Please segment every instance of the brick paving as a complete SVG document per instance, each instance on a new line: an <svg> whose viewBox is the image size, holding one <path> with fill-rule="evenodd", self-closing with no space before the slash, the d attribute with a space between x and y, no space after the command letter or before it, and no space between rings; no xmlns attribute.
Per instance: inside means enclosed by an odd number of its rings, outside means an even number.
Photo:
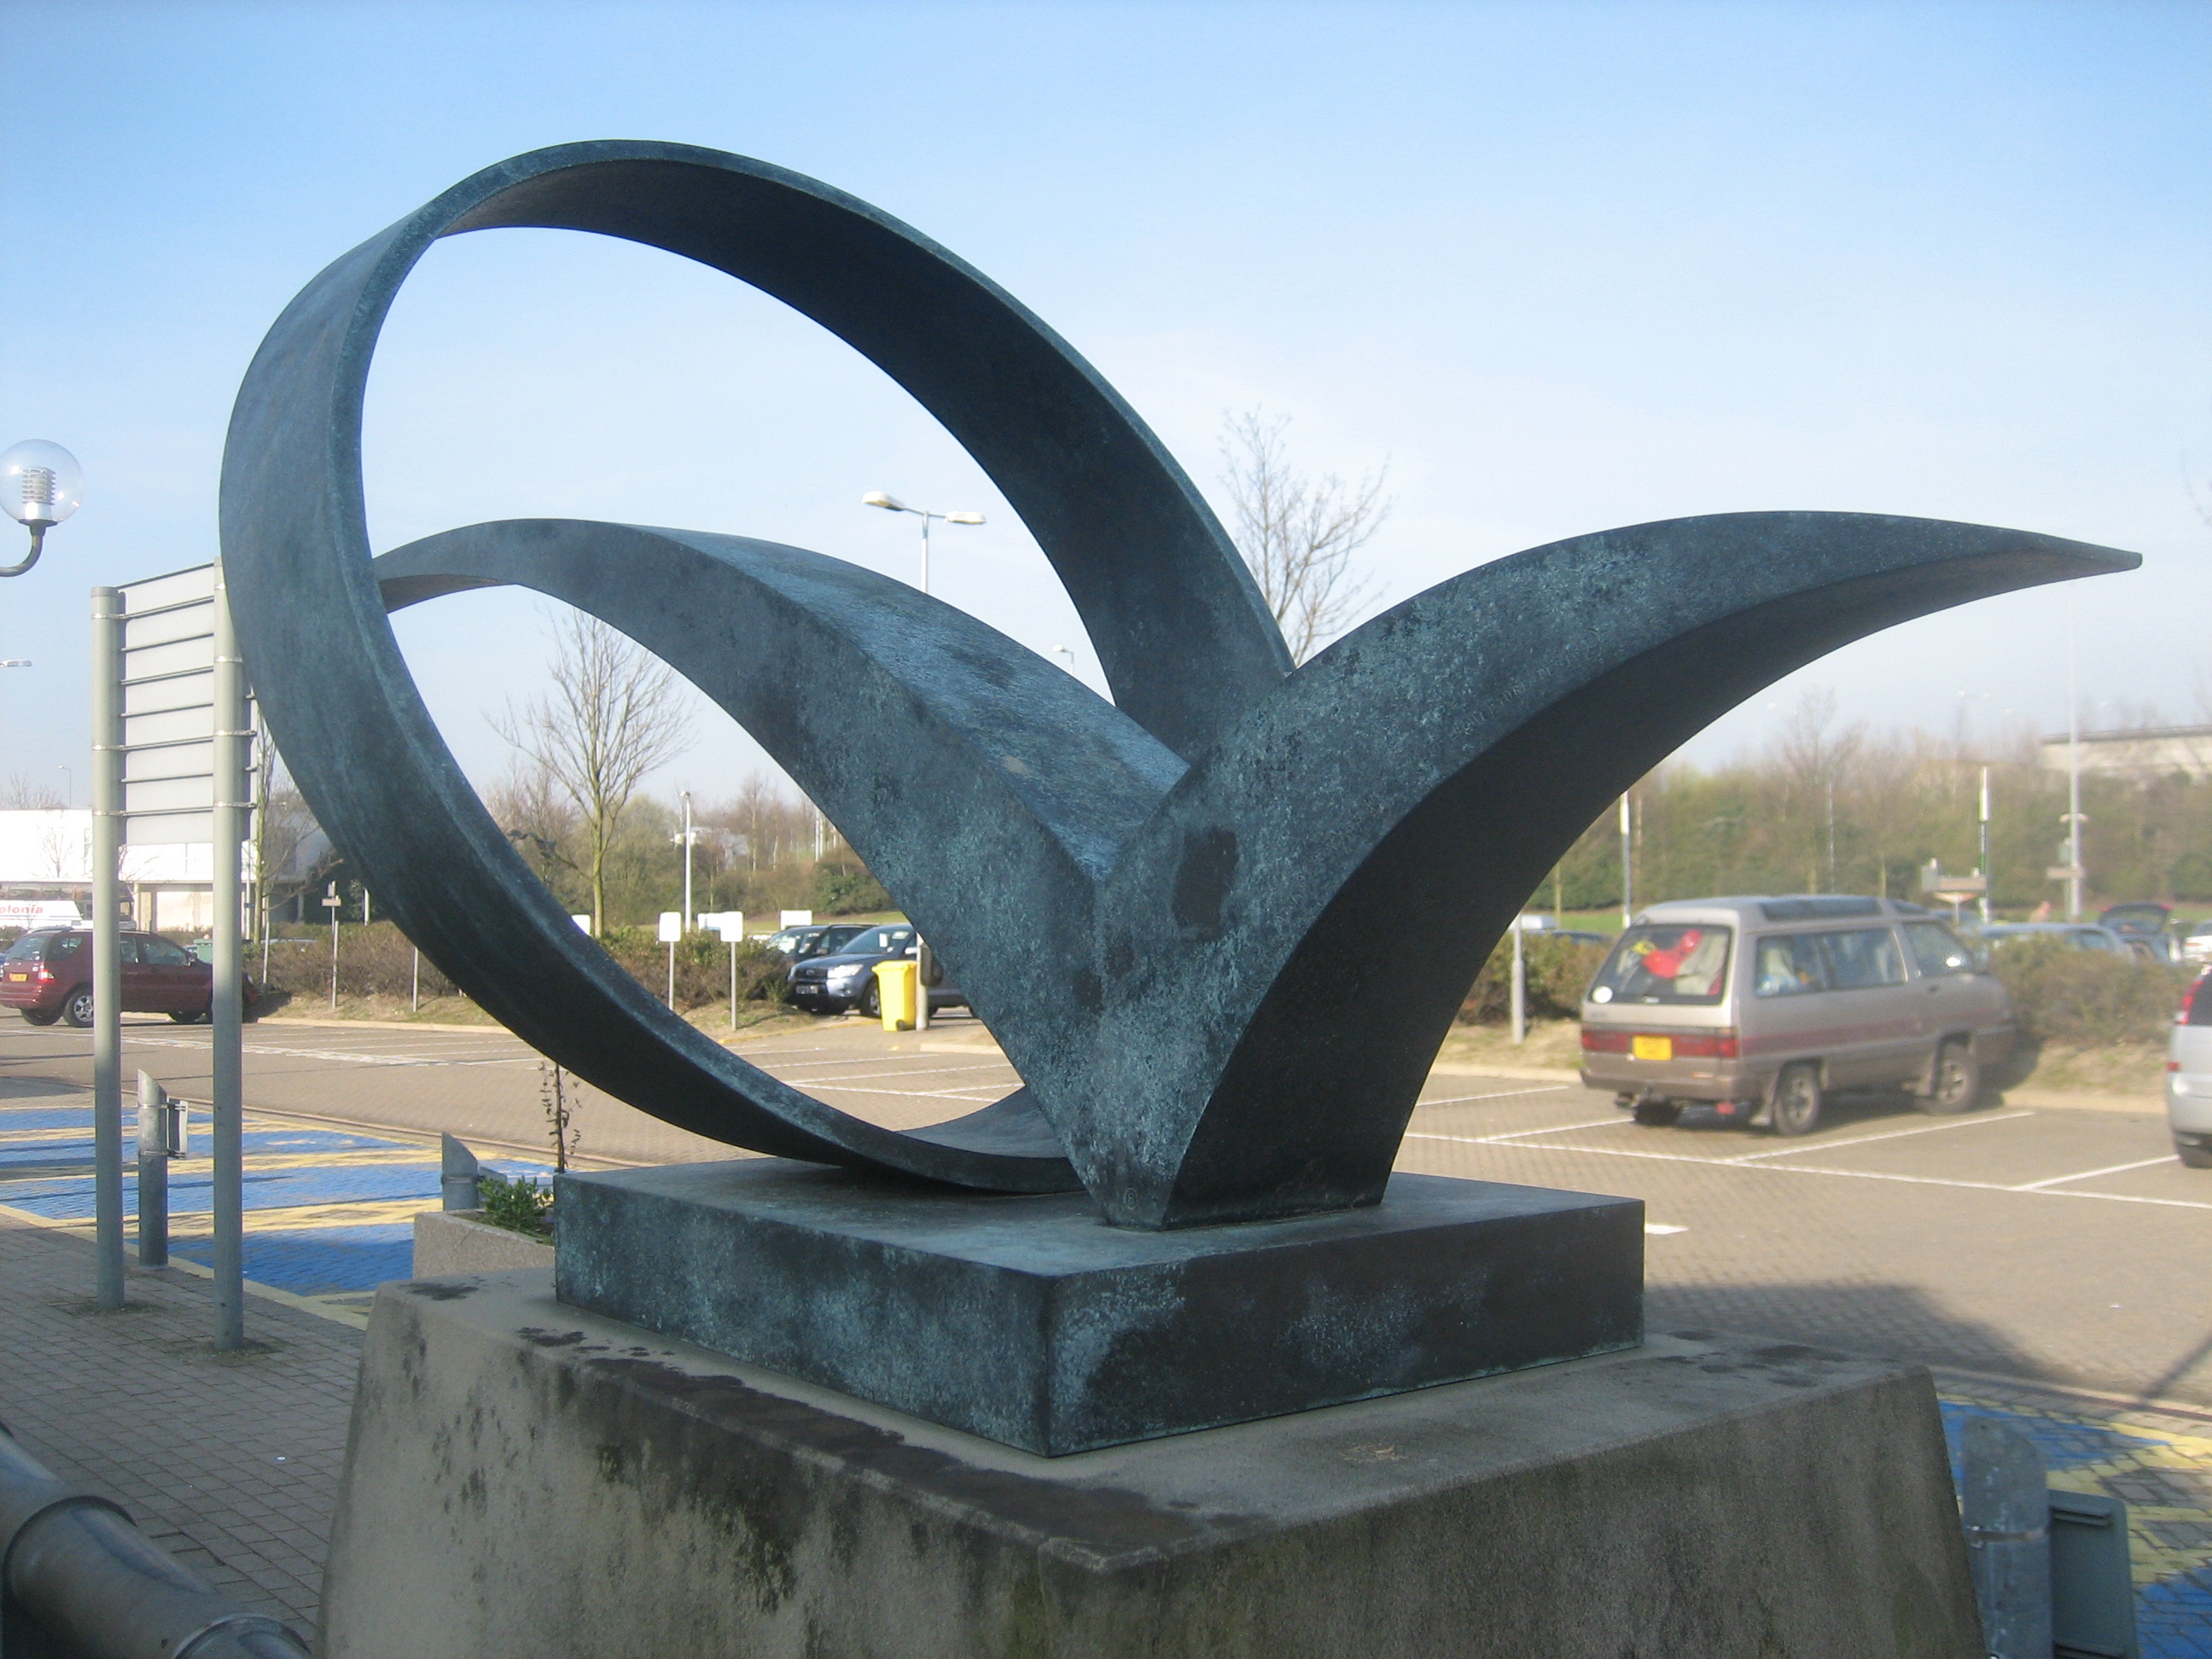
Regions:
<svg viewBox="0 0 2212 1659"><path fill-rule="evenodd" d="M248 1349L234 1354L212 1349L213 1308L205 1282L173 1270L130 1270L125 1308L101 1311L89 1296L94 1267L89 1244L63 1231L0 1218L0 1324L10 1335L0 1361L0 1419L55 1474L118 1498L142 1528L184 1562L248 1607L312 1632L361 1347L359 1330L256 1297L248 1301Z"/></svg>

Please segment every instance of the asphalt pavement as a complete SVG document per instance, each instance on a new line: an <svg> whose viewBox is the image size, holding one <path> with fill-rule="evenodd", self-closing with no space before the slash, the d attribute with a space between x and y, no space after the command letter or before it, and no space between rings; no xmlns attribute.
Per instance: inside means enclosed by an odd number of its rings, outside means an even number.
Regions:
<svg viewBox="0 0 2212 1659"><path fill-rule="evenodd" d="M1814 1135L1788 1141L1690 1115L1673 1128L1644 1127L1565 1078L1437 1074L1430 1079L1399 1159L1403 1170L1640 1196L1647 1205L1648 1316L1655 1329L1729 1328L1918 1361L1937 1367L1949 1424L1994 1412L2036 1436L2059 1484L2129 1498L2147 1654L2212 1656L2212 1310L2198 1287L2212 1226L2212 1173L2181 1168L2156 1114L1994 1106L1956 1117L1923 1117L1900 1097L1844 1100ZM177 1268L131 1274L137 1318L96 1314L70 1281L89 1278L88 1034L0 1020L0 1227L23 1267L0 1291L41 1328L40 1368L0 1378L0 1402L60 1462L119 1480L108 1441L136 1433L149 1397L229 1389L229 1362L270 1377L262 1426L246 1437L288 1445L240 1454L238 1431L192 1430L175 1461L212 1521L170 1492L160 1495L172 1524L297 1617L308 1613L320 1540L292 1522L317 1510L342 1442L343 1340L311 1334L358 1327L367 1287L406 1272L408 1217L437 1203L435 1136L451 1130L509 1172L543 1173L550 1151L543 1101L551 1073L535 1053L501 1030L264 1021L246 1034L247 1257L256 1352L233 1363L206 1355L183 1334L204 1317L205 1138L172 1176ZM973 1111L1017 1082L981 1025L955 1018L923 1034L892 1034L849 1018L781 1027L732 1042L744 1057L844 1109L898 1127ZM735 1150L677 1130L568 1079L586 1166L730 1157ZM206 1097L208 1031L137 1019L125 1024L125 1075L143 1067L188 1100ZM86 1412L112 1425L86 1439Z"/></svg>

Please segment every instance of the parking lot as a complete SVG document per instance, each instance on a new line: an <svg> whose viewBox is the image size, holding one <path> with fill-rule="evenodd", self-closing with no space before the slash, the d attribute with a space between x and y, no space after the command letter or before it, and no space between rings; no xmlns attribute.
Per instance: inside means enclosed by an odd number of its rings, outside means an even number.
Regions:
<svg viewBox="0 0 2212 1659"><path fill-rule="evenodd" d="M1992 1413L2036 1437L2058 1486L2127 1498L2146 1654L2202 1659L2212 1648L2212 1316L2198 1285L2212 1230L2212 1173L2182 1169L2156 1114L1996 1107L1957 1117L1926 1118L1898 1097L1839 1100L1817 1133L1786 1141L1690 1115L1672 1128L1644 1127L1566 1079L1441 1073L1431 1078L1399 1158L1404 1170L1636 1195L1647 1204L1648 1312L1654 1328L1726 1328L1924 1362L1937 1366L1948 1425ZM544 1170L543 1062L504 1031L267 1022L246 1032L246 1271L266 1311L249 1317L271 1364L343 1369L273 1304L360 1328L368 1285L406 1273L410 1214L437 1204L435 1134L451 1129L507 1170ZM904 1127L972 1110L1013 1087L1014 1076L979 1024L956 1018L921 1036L842 1019L776 1030L737 1045L748 1060L858 1115ZM0 1021L0 1223L84 1237L90 1229L87 1035ZM732 1149L681 1133L569 1079L586 1165L728 1157ZM125 1026L126 1076L143 1066L187 1099L207 1092L208 1031L134 1020ZM205 1273L208 1172L204 1138L172 1176L176 1261ZM318 1444L309 1520L321 1516L342 1439L342 1397L283 1417L293 1443ZM274 1610L311 1608L313 1562L254 1565ZM248 1533L210 1534L210 1559L255 1560ZM33 1289L29 1314L67 1321L77 1302ZM223 1501L249 1510L269 1498L246 1468ZM184 1534L212 1523L180 1510L173 1519ZM134 1273L134 1296L174 1297ZM125 1388L109 1405L125 1418L138 1407ZM195 1455L211 1468L230 1453L212 1444Z"/></svg>
<svg viewBox="0 0 2212 1659"><path fill-rule="evenodd" d="M1689 1117L1674 1128L1644 1127L1571 1081L1437 1075L1431 1079L1399 1160L1405 1170L1634 1195L1648 1204L1650 1310L1654 1324L1723 1326L1907 1358L1957 1369L2212 1407L2212 1310L2200 1289L2212 1233L2212 1173L2179 1166L2156 1115L1997 1107L1956 1117L1924 1118L1896 1097L1841 1100L1815 1134L1786 1141ZM246 1103L296 1123L430 1136L448 1129L484 1151L542 1160L547 1150L538 1056L502 1031L267 1023L246 1032ZM971 1110L1010 1090L1016 1079L981 1026L966 1018L897 1036L848 1018L738 1042L744 1057L843 1109L893 1127L911 1127ZM732 1149L674 1129L571 1080L584 1163L605 1165L726 1157ZM82 1087L90 1080L87 1035L0 1020L0 1076ZM125 1074L143 1066L185 1097L205 1097L207 1030L134 1020L125 1026Z"/></svg>

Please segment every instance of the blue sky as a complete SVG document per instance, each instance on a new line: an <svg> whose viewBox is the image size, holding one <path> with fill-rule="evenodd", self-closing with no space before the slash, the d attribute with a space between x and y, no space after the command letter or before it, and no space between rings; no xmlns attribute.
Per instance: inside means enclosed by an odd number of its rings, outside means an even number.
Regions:
<svg viewBox="0 0 2212 1659"><path fill-rule="evenodd" d="M2212 584L2212 465L2211 5L2126 4L1121 6L15 3L7 27L40 70L10 82L9 257L0 265L0 439L50 437L84 461L88 501L33 575L0 588L0 653L37 663L0 677L0 774L84 789L85 591L208 558L228 402L262 331L318 268L463 176L515 151L589 137L666 137L769 158L872 200L975 262L1044 317L1114 381L1217 501L1215 435L1226 410L1287 414L1294 459L1352 476L1388 464L1395 513L1370 550L1379 599L1401 598L1476 562L1562 536L1675 514L1771 507L1874 509L2034 528L2142 552L2142 573L1987 602L1847 648L1725 720L1689 750L1708 762L1761 740L1807 685L1833 686L1847 714L1880 722L2062 726L2069 619L2092 720L2145 703L2194 720ZM985 528L940 532L934 590L1041 651L1083 641L1041 557L974 465L896 386L804 320L714 272L601 239L502 230L434 248L394 308L370 390L370 525L380 547L481 518L559 514L755 533L912 575L911 523L860 507L864 489L989 514ZM520 596L476 595L408 612L400 635L452 745L481 784L507 763L486 716L540 681L545 617ZM702 703L692 749L657 781L719 798L761 761Z"/></svg>

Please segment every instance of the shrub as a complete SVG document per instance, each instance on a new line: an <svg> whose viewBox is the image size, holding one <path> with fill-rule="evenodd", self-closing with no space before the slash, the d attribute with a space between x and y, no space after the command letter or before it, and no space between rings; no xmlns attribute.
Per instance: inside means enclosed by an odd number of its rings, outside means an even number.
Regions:
<svg viewBox="0 0 2212 1659"><path fill-rule="evenodd" d="M2060 938L2030 938L1998 945L1992 955L1991 969L2008 989L2023 1036L2033 1042L2057 1042L2081 1047L2162 1044L2180 994L2194 971L2166 964L2076 948Z"/></svg>
<svg viewBox="0 0 2212 1659"><path fill-rule="evenodd" d="M825 861L814 866L811 884L813 909L831 915L864 915L892 908L890 895L864 866Z"/></svg>
<svg viewBox="0 0 2212 1659"><path fill-rule="evenodd" d="M726 1004L730 994L730 950L715 935L693 934L676 945L675 1004L679 1012ZM599 941L611 955L656 996L665 996L668 985L668 946L659 942L655 930L635 927L611 929ZM738 996L740 1002L780 1001L787 991L787 958L756 940L747 940L737 946Z"/></svg>
<svg viewBox="0 0 2212 1659"><path fill-rule="evenodd" d="M1528 1017L1534 1018L1578 1018L1583 994L1606 956L1606 945L1545 938L1540 933L1524 935ZM1461 1024L1493 1024L1510 1019L1512 943L1510 933L1502 938L1480 970L1456 1018Z"/></svg>
<svg viewBox="0 0 2212 1659"><path fill-rule="evenodd" d="M480 1176L479 1188L483 1220L491 1224L550 1242L554 1236L554 1194L550 1185L541 1188L533 1178L526 1176L511 1178L489 1170Z"/></svg>
<svg viewBox="0 0 2212 1659"><path fill-rule="evenodd" d="M410 997L416 959L412 945L392 922L342 926L338 947L339 991L342 996ZM266 988L307 999L329 994L331 964L329 930L325 928L280 930L271 937ZM421 962L421 995L426 1000L457 995L457 990L426 956ZM259 975L261 955L257 945L246 952L248 972Z"/></svg>

